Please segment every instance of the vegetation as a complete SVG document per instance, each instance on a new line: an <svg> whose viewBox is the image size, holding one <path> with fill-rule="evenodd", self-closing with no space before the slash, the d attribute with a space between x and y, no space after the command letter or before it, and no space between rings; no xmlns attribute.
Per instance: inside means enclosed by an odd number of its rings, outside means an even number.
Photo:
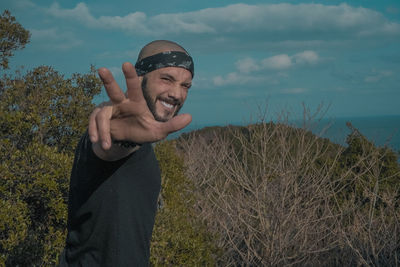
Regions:
<svg viewBox="0 0 400 267"><path fill-rule="evenodd" d="M229 266L336 265L396 266L400 261L400 168L397 154L387 147L376 147L349 124L352 131L347 140L347 146L336 145L309 132L312 120L306 120L302 128L291 126L286 119L274 124L261 119L259 123L242 127L220 127L208 128L182 135L179 139L158 143L155 149L162 173L162 188L151 247L151 264L155 266L174 265L182 266L215 265ZM93 107L92 98L99 93L101 84L93 68L86 74L75 74L68 79L49 66L40 66L23 74L17 71L12 75L3 75L0 84L0 266L42 266L55 265L65 242L68 184L75 146L87 126L87 118ZM9 58L15 50L23 47L29 41L29 34L6 10L1 17L1 68L7 68Z"/></svg>
<svg viewBox="0 0 400 267"><path fill-rule="evenodd" d="M92 97L100 92L100 82L93 67L88 74L75 74L70 78L66 78L50 67L40 66L24 74L16 71L14 75L3 75L0 82L0 266L6 265L11 266L55 265L59 254L65 242L67 210L66 206L70 171L72 165L74 148L80 136L87 128L87 118L94 107ZM1 17L1 39L2 67L7 67L8 58L16 48L22 48L28 41L29 34L6 10Z"/></svg>
<svg viewBox="0 0 400 267"><path fill-rule="evenodd" d="M177 154L174 142L162 142L157 145L155 151L160 165L162 176L162 189L159 202L160 207L156 217L151 246L151 264L155 266L211 266L215 265L218 250L213 236L206 230L205 226L195 213L194 207L193 184L185 177L184 170L184 162L182 157Z"/></svg>
<svg viewBox="0 0 400 267"><path fill-rule="evenodd" d="M14 77L4 76L0 89L0 132L1 136L0 151L1 162L0 167L0 194L3 205L12 210L19 208L19 219L24 227L24 233L16 232L9 224L1 223L2 241L8 244L0 247L0 251L3 261L12 265L31 263L42 264L41 260L54 264L60 249L64 244L64 238L66 230L66 204L70 170L72 166L74 148L80 136L87 126L87 119L94 106L91 102L93 96L100 91L100 83L96 78L93 68L90 73L85 75L75 74L71 79L67 79L49 67L41 66L23 75L18 74ZM12 238L12 245L8 243Z"/></svg>
<svg viewBox="0 0 400 267"><path fill-rule="evenodd" d="M20 25L7 9L6 9L0 17L0 69L7 69L9 61L8 62L9 57L13 56L13 53L15 50L24 48L29 41L29 32Z"/></svg>
<svg viewBox="0 0 400 267"><path fill-rule="evenodd" d="M73 74L71 78L67 78L49 66L40 66L23 74L19 70L12 75L3 75L0 81L0 258L0 266L52 266L57 264L59 255L64 247L66 230L68 184L76 145L80 137L87 127L88 116L94 108L93 97L100 92L101 83L93 66L88 74ZM212 242L212 237L196 218L191 204L194 200L190 193L191 186L183 175L183 160L174 151L174 147L168 143L158 145L156 150L163 173L163 190L161 194L163 201L154 230L151 261L153 265L163 265L212 264L215 259L216 247ZM7 10L1 16L1 50L5 69L13 50L23 47L28 41L19 36L24 32L29 38L29 33L19 25Z"/></svg>
<svg viewBox="0 0 400 267"><path fill-rule="evenodd" d="M285 123L262 122L244 127L208 128L183 135L177 143L185 158L186 174L194 185L194 193L198 200L195 208L212 233L218 234L218 243L223 252L217 265L262 265L283 266L287 265L334 266L364 265L369 266L395 266L400 260L400 168L397 155L387 147L377 148L356 129L349 125L352 131L347 140L347 148L318 137L305 128L292 127Z"/></svg>

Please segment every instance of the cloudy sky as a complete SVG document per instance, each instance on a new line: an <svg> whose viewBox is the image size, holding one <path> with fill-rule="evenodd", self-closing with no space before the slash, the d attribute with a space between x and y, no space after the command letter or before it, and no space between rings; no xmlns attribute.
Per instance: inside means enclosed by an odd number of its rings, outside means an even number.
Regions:
<svg viewBox="0 0 400 267"><path fill-rule="evenodd" d="M258 108L267 106L268 114L274 114L281 110L288 110L295 115L300 115L303 103L312 110L320 104L329 107L327 116L334 118L355 116L400 115L400 0L368 0L338 1L333 0L295 1L259 1L213 0L199 1L178 0L160 1L151 0L141 1L124 0L104 1L56 1L2 0L0 6L3 10L8 8L21 24L31 32L31 43L22 51L18 51L12 61L12 69L24 65L27 70L40 65L50 65L68 77L75 72L86 73L92 63L97 67L107 67L113 72L117 80L123 85L123 77L120 67L124 61L135 62L138 52L143 45L155 39L170 39L182 44L191 54L195 61L195 79L183 112L192 113L194 125L235 123L248 121L258 115ZM104 93L95 101L105 101L106 97Z"/></svg>

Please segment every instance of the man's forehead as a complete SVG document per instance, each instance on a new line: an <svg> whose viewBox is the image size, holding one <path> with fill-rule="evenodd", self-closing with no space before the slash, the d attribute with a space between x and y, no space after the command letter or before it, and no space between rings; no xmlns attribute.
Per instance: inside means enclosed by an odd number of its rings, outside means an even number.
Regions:
<svg viewBox="0 0 400 267"><path fill-rule="evenodd" d="M176 43L171 41L165 40L157 40L152 42L151 42L144 46L141 50L138 56L138 60L160 53L168 51L178 51L187 53L187 52L183 47Z"/></svg>

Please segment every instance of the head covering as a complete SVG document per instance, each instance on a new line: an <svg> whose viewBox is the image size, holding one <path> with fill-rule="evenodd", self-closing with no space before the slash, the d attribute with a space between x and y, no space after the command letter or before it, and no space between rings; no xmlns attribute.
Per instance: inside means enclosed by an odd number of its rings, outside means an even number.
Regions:
<svg viewBox="0 0 400 267"><path fill-rule="evenodd" d="M138 76L142 76L150 72L161 68L170 67L178 67L186 69L191 72L193 78L194 74L194 63L192 57L187 54L187 53L179 51L166 51L147 57L140 60L135 64L135 68Z"/></svg>

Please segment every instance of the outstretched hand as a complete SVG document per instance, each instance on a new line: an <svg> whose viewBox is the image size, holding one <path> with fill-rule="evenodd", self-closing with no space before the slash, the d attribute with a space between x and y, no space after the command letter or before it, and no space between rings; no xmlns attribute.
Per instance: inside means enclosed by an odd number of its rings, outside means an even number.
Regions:
<svg viewBox="0 0 400 267"><path fill-rule="evenodd" d="M126 95L122 91L109 70L105 68L99 69L98 73L103 82L105 88L111 102L104 103L95 109L90 116L89 123L89 136L92 143L101 142L101 146L104 150L108 150L111 146L111 140L121 140L132 141L137 143L154 142L164 139L169 134L179 130L187 126L191 121L191 115L187 114L178 115L165 122L156 121L153 115L150 111L143 96L141 85L141 78L137 76L134 66L130 63L124 63L122 69L126 80L127 90Z"/></svg>

